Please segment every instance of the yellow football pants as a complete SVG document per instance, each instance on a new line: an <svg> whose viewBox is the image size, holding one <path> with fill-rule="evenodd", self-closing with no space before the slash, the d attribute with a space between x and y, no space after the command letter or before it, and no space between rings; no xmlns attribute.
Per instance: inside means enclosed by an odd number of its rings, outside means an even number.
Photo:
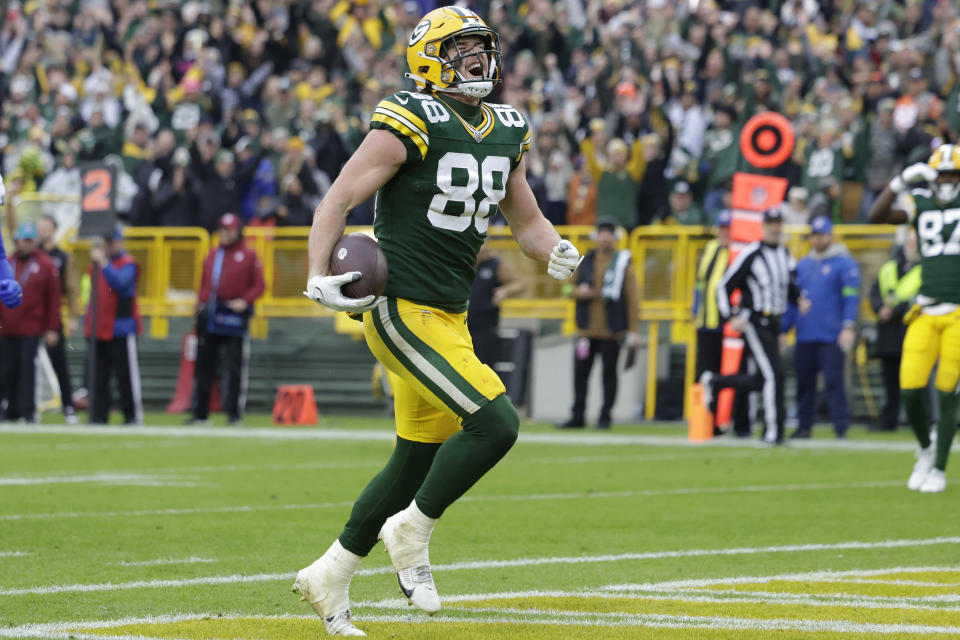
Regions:
<svg viewBox="0 0 960 640"><path fill-rule="evenodd" d="M402 299L388 298L363 315L363 330L368 345L375 357L391 372L390 381L393 386L397 434L407 440L429 443L442 443L459 429L462 419L472 414L505 391L503 383L494 371L476 357L466 323L466 313L451 313Z"/></svg>
<svg viewBox="0 0 960 640"><path fill-rule="evenodd" d="M904 342L900 373L900 384L902 389L917 389L926 387L932 370L939 356L939 363L935 383L937 389L946 392L954 392L960 379L960 308L950 313L938 316L921 314L909 324Z"/></svg>

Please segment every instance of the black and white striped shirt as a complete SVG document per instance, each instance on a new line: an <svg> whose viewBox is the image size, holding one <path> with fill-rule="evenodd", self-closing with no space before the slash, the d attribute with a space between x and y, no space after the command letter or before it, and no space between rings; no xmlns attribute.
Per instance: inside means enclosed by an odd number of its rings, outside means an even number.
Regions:
<svg viewBox="0 0 960 640"><path fill-rule="evenodd" d="M733 314L729 297L736 288L741 289L740 313L749 316L753 314L774 315L779 316L786 312L788 301L795 303L801 294L796 281L796 263L786 248L780 245L773 245L757 241L744 247L727 269L717 287L718 309L721 317L728 318Z"/></svg>

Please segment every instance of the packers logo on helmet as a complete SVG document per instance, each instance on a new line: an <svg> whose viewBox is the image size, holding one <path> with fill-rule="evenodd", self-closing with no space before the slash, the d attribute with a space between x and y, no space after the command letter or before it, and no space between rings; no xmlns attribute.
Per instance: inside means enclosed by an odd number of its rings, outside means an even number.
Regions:
<svg viewBox="0 0 960 640"><path fill-rule="evenodd" d="M452 6L437 8L426 14L414 29L409 40L406 54L410 72L404 75L414 81L420 90L460 93L470 97L483 98L491 92L494 85L500 82L500 67L501 53L498 35L476 14L468 9ZM465 47L463 40L469 36L480 38L482 49Z"/></svg>
<svg viewBox="0 0 960 640"><path fill-rule="evenodd" d="M934 190L936 198L942 202L948 202L960 197L960 146L949 144L943 144L934 151L927 163L939 173Z"/></svg>

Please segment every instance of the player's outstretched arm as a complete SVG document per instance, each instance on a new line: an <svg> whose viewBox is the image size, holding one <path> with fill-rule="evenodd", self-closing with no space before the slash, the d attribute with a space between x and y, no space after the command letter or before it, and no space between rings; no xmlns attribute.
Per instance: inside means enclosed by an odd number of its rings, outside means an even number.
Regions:
<svg viewBox="0 0 960 640"><path fill-rule="evenodd" d="M579 251L567 240L562 240L553 226L543 215L538 206L534 195L526 179L525 157L521 159L511 173L507 181L505 197L500 201L499 205L512 230L514 236L525 256L548 263L548 273L554 278L565 279L571 276L580 260Z"/></svg>
<svg viewBox="0 0 960 640"><path fill-rule="evenodd" d="M360 272L352 272L335 276L327 275L332 249L343 234L346 216L351 209L368 199L396 173L407 157L406 149L396 136L386 131L376 129L369 132L360 146L347 163L315 211L308 242L308 280L305 295L317 302L334 310L361 313L367 310L375 303L374 296L358 299L348 298L341 293L342 286L359 278Z"/></svg>

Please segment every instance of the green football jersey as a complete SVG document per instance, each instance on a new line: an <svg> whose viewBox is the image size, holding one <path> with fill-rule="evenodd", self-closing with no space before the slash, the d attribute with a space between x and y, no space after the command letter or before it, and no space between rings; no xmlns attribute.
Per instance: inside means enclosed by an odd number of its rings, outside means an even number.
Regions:
<svg viewBox="0 0 960 640"><path fill-rule="evenodd" d="M388 130L402 140L408 156L399 170L377 193L374 227L375 235L387 259L389 275L384 294L458 313L466 311L475 271L476 257L486 235L489 220L506 192L508 177L530 145L529 127L520 112L506 105L482 103L474 107L444 96L401 91L386 98L376 106L370 127Z"/></svg>
<svg viewBox="0 0 960 640"><path fill-rule="evenodd" d="M922 270L922 283L918 293L939 302L960 303L960 223L960 198L944 204L935 201L931 190L924 188L914 188L906 199L905 207L917 234Z"/></svg>

